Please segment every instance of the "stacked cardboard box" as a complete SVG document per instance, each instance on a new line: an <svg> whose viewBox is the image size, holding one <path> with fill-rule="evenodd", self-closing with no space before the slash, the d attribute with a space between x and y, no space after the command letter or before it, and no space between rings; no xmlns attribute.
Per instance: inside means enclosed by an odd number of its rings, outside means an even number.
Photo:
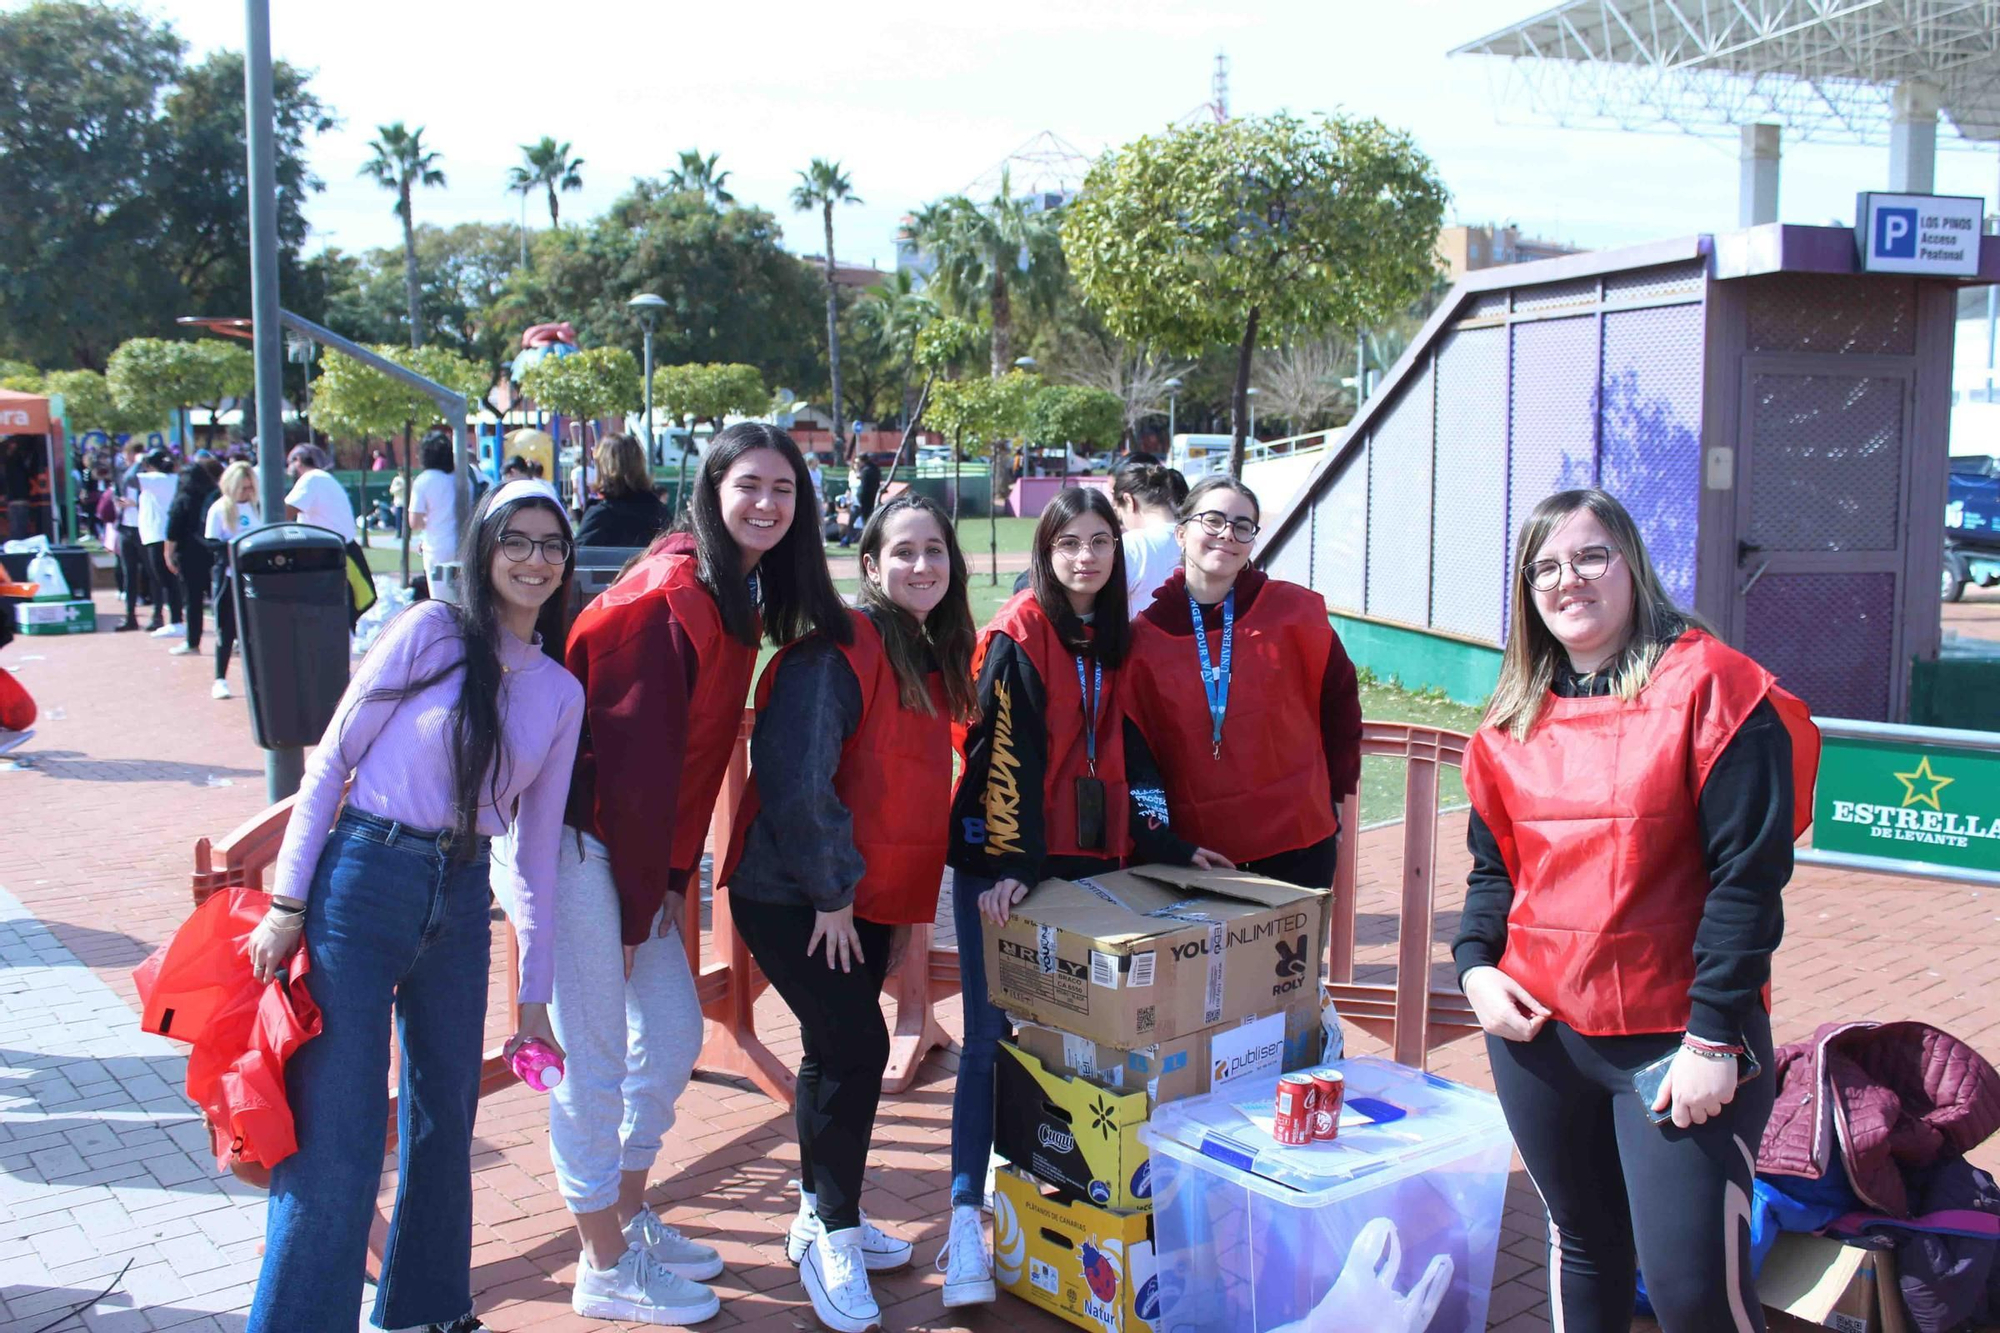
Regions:
<svg viewBox="0 0 2000 1333"><path fill-rule="evenodd" d="M990 995L1020 1025L1016 1042L1003 1045L997 1073L996 1149L1014 1165L996 1173L995 1275L1003 1287L1083 1328L1125 1333L1152 1328L1158 1304L1153 1275L1150 1167L1137 1133L1156 1107L1231 1081L1315 1064L1321 1052L1318 968L1327 929L1327 894L1246 874L1173 867L1141 867L1076 881L1046 880L1016 909L1006 927L986 927L983 943Z"/></svg>
<svg viewBox="0 0 2000 1333"><path fill-rule="evenodd" d="M94 633L96 628L94 603L88 599L17 602L10 603L17 630L24 635L61 635Z"/></svg>

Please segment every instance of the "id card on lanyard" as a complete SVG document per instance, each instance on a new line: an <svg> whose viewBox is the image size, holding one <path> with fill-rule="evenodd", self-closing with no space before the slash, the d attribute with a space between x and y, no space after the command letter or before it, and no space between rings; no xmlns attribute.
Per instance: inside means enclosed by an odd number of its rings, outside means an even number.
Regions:
<svg viewBox="0 0 2000 1333"><path fill-rule="evenodd" d="M1223 729L1228 703L1233 650L1233 617L1234 593L1232 588L1222 602L1222 631L1219 664L1212 664L1201 607L1190 592L1189 601L1201 675L1211 720L1212 754L1219 761Z"/></svg>
<svg viewBox="0 0 2000 1333"><path fill-rule="evenodd" d="M1084 709L1087 773L1075 779L1076 836L1079 849L1088 851L1103 850L1106 838L1106 796L1104 782L1096 776L1096 746L1103 673L1101 662L1094 663L1094 675L1087 680L1084 658L1079 654L1075 659Z"/></svg>

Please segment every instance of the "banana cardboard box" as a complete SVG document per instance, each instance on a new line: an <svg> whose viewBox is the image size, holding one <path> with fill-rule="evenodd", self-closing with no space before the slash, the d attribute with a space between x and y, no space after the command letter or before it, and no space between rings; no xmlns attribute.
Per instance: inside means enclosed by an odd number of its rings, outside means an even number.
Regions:
<svg viewBox="0 0 2000 1333"><path fill-rule="evenodd" d="M1120 1093L1079 1077L1051 1072L1042 1062L1011 1043L1002 1043L996 1068L995 1150L1014 1164L1049 1183L1101 1206L1125 1211L1151 1208L1150 1154L1139 1140L1139 1129L1149 1120L1150 1108L1144 1088Z"/></svg>
<svg viewBox="0 0 2000 1333"><path fill-rule="evenodd" d="M1006 926L986 924L982 934L991 999L1016 1017L1123 1050L1138 1049L1278 1009L1312 995L1326 936L1329 894L1241 872L1153 865L1078 879L1043 881L1015 908Z"/></svg>
<svg viewBox="0 0 2000 1333"><path fill-rule="evenodd" d="M1004 1165L996 1170L994 1196L994 1273L999 1287L1082 1328L1103 1333L1150 1333L1159 1315L1159 1292L1150 1213L1120 1213L1046 1192L1035 1179Z"/></svg>
<svg viewBox="0 0 2000 1333"><path fill-rule="evenodd" d="M1014 1045L1036 1058L1049 1073L1078 1076L1119 1092L1145 1091L1150 1108L1209 1092L1213 1087L1238 1079L1287 1072L1320 1063L1323 1045L1319 1005L1307 994L1283 1008L1174 1039L1127 1051L1032 1022L1018 1025Z"/></svg>

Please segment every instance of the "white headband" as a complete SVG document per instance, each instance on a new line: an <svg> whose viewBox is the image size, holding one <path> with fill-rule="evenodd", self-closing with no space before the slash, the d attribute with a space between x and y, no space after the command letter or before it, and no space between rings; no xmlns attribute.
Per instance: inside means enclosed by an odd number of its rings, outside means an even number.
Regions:
<svg viewBox="0 0 2000 1333"><path fill-rule="evenodd" d="M493 494L488 506L489 513L503 505L517 501L531 499L542 500L553 506L562 517L566 535L571 532L570 518L553 486L544 479L513 479L501 485Z"/></svg>

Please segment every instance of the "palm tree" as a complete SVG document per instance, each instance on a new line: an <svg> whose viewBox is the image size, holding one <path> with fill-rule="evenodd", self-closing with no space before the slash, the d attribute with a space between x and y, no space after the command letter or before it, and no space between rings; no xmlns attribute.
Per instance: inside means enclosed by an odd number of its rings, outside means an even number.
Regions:
<svg viewBox="0 0 2000 1333"><path fill-rule="evenodd" d="M991 369L993 377L1003 376L1014 364L1015 297L1035 309L1049 310L1061 289L1063 264L1057 212L1036 207L1034 199L1012 196L1008 176L1003 172L1000 193L983 207L962 196L951 197L912 220L913 237L937 262L936 278L954 306L968 314L984 309L992 322Z"/></svg>
<svg viewBox="0 0 2000 1333"><path fill-rule="evenodd" d="M571 142L557 143L552 137L545 136L535 145L520 145L527 165L511 167L509 174L509 191L526 194L537 188L545 189L552 227L559 226L558 191L574 191L582 188L580 169L584 160L570 157Z"/></svg>
<svg viewBox="0 0 2000 1333"><path fill-rule="evenodd" d="M842 202L857 204L863 201L853 194L850 180L843 172L839 163L815 157L806 171L799 172L800 184L792 189L791 200L796 211L809 211L816 207L822 209L825 238L824 270L827 287L827 316L835 459L845 457L845 443L837 314L833 215L835 205Z"/></svg>
<svg viewBox="0 0 2000 1333"><path fill-rule="evenodd" d="M669 170L667 182L671 190L698 193L709 199L719 208L734 204L736 197L724 187L732 172L716 170L719 154L711 153L704 158L697 150L690 149L679 152L680 167Z"/></svg>
<svg viewBox="0 0 2000 1333"><path fill-rule="evenodd" d="M394 211L403 223L406 291L411 347L422 346L418 269L413 222L412 196L414 187L442 187L447 183L444 173L436 166L442 155L426 149L422 141L423 127L409 132L401 121L378 127L378 137L369 143L374 155L358 172L397 194Z"/></svg>

